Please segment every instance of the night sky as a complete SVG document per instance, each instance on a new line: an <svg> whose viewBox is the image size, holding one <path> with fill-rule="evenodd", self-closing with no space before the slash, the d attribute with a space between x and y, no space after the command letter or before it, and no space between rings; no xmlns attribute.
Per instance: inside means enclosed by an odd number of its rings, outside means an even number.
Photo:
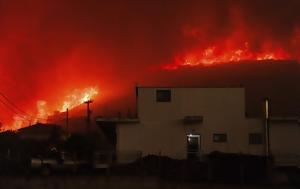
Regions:
<svg viewBox="0 0 300 189"><path fill-rule="evenodd" d="M196 86L205 85L232 85L231 80L227 78L241 69L252 81L259 66L243 67L242 63L226 67L226 72L222 72L223 67L219 65L201 68L191 67L174 70L163 70L161 65L177 63L190 54L194 55L211 46L215 46L220 52L243 48L247 44L247 51L254 53L259 53L263 52L279 54L279 59L300 59L300 0L294 0L193 0L144 0L4 0L0 0L0 91L7 97L19 108L33 115L37 113L36 103L40 100L47 101L47 110L51 112L55 111L66 95L77 89L83 89L87 87L98 87L99 93L94 104L95 114L102 112L113 112L125 107L132 107L134 92L133 88L137 83L141 85L192 85ZM271 75L265 85L277 87L275 81L285 81L286 76L294 74L296 79L300 72L294 69L277 69L275 74L264 66L263 70ZM16 113L9 110L3 103L0 107L0 120L3 124L10 125ZM233 85L243 82L253 86L260 86L259 81L250 82L245 77L239 81L234 80ZM122 101L126 96L131 96L130 100ZM291 93L292 88L288 88L286 93ZM260 92L265 87L258 87ZM294 80L295 84L300 81ZM289 77L287 83L291 82Z"/></svg>

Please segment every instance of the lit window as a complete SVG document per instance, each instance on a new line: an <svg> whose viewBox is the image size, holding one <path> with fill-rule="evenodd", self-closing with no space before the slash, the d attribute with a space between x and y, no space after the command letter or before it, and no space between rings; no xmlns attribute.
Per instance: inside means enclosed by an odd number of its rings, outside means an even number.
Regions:
<svg viewBox="0 0 300 189"><path fill-rule="evenodd" d="M170 102L171 100L171 90L157 90L156 93L156 101L159 102Z"/></svg>
<svg viewBox="0 0 300 189"><path fill-rule="evenodd" d="M220 133L216 134L213 134L213 142L227 142L227 135L223 133L222 134Z"/></svg>
<svg viewBox="0 0 300 189"><path fill-rule="evenodd" d="M249 144L257 145L258 144L263 144L263 135L260 133L250 133L249 136Z"/></svg>

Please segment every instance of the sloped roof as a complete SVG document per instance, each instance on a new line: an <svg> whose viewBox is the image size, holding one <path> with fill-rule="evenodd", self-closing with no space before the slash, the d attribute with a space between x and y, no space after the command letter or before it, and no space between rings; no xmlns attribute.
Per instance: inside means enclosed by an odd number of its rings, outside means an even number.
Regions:
<svg viewBox="0 0 300 189"><path fill-rule="evenodd" d="M51 124L47 124L37 123L37 124L29 126L18 130L17 133L22 139L22 137L29 138L45 138L50 137L53 133L54 132L62 132L62 127L58 125Z"/></svg>

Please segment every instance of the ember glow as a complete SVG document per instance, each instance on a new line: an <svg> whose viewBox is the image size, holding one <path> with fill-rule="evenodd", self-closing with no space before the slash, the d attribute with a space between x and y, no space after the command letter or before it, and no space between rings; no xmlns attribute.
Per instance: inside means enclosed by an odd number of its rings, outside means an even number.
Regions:
<svg viewBox="0 0 300 189"><path fill-rule="evenodd" d="M279 48L277 49L263 49L259 51L251 51L249 47L249 42L245 42L241 48L234 48L226 47L223 45L215 45L205 48L194 49L189 52L178 55L173 62L173 63L162 65L162 69L170 70L174 70L183 67L205 66L209 66L219 64L230 63L234 63L246 61L250 60L283 60L291 58L290 54Z"/></svg>
<svg viewBox="0 0 300 189"><path fill-rule="evenodd" d="M62 105L60 105L55 109L50 110L47 105L47 101L41 100L37 101L37 114L35 115L23 114L25 115L19 114L15 115L14 117L14 121L11 125L3 126L2 125L1 131L12 130L16 130L39 122L40 123L47 123L48 116L52 116L55 111L58 111L62 113L66 111L68 109L70 110L84 103L85 102L94 98L99 94L97 87L88 87L90 88L85 88L80 90L78 89L75 90L65 97L62 103L58 103Z"/></svg>

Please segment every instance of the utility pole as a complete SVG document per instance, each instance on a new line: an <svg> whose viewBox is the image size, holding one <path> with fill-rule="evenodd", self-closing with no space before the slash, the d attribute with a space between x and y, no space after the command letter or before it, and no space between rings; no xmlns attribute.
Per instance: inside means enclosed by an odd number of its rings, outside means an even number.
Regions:
<svg viewBox="0 0 300 189"><path fill-rule="evenodd" d="M67 107L66 112L66 130L68 134L69 131L69 110Z"/></svg>
<svg viewBox="0 0 300 189"><path fill-rule="evenodd" d="M269 120L270 116L269 109L269 99L267 98L266 97L264 101L265 115L265 140L266 156L269 157L270 155L270 138L269 134L270 136Z"/></svg>
<svg viewBox="0 0 300 189"><path fill-rule="evenodd" d="M90 109L90 103L94 103L93 102L92 100L87 100L89 101L83 102L87 104L87 119L86 120L87 126L86 130L89 131L90 127L91 119L91 115L92 111Z"/></svg>

